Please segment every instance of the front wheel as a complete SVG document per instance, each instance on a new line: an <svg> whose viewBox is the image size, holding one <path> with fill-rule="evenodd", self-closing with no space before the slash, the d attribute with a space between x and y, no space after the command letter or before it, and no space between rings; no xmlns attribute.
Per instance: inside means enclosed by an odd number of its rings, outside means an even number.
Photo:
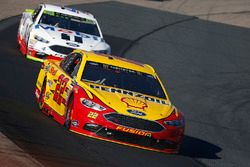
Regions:
<svg viewBox="0 0 250 167"><path fill-rule="evenodd" d="M71 119L73 107L73 96L71 96L68 103L65 114L65 121L64 126L68 129L70 129L71 123Z"/></svg>

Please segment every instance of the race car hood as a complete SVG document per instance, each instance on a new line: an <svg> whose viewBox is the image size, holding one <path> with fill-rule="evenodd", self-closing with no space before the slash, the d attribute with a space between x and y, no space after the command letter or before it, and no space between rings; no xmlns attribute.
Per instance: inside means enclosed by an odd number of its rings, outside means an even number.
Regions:
<svg viewBox="0 0 250 167"><path fill-rule="evenodd" d="M37 35L41 34L41 36L47 40L51 41L56 44L65 46L77 49L83 49L87 51L90 51L95 50L96 46L100 45L100 43L106 44L102 38L95 36L78 32L76 32L69 30L43 24L39 24L35 26L36 32L37 30ZM107 48L103 48L104 51Z"/></svg>
<svg viewBox="0 0 250 167"><path fill-rule="evenodd" d="M134 92L110 87L102 86L88 83L89 89L88 90L96 96L112 109L121 114L137 117L144 119L153 120L157 120L162 119L167 117L172 113L173 109L169 100L141 94L139 93Z"/></svg>

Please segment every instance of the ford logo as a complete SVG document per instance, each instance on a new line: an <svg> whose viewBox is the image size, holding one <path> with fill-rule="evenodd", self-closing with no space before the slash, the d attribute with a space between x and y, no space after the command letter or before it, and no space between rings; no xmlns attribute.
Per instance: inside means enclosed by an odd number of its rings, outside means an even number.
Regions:
<svg viewBox="0 0 250 167"><path fill-rule="evenodd" d="M146 114L142 112L137 110L133 110L129 109L130 110L126 110L130 113L138 116L146 116Z"/></svg>
<svg viewBox="0 0 250 167"><path fill-rule="evenodd" d="M68 42L66 44L73 47L79 47L79 45L77 44L72 43Z"/></svg>

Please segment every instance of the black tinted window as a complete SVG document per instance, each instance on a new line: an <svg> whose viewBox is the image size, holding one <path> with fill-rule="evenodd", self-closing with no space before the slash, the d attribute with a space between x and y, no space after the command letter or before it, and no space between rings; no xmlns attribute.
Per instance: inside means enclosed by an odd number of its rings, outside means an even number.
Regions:
<svg viewBox="0 0 250 167"><path fill-rule="evenodd" d="M39 23L55 26L61 28L83 33L98 36L100 36L100 34L97 26L95 21L84 18L73 16L56 12L48 11L45 10L42 15L40 20Z"/></svg>
<svg viewBox="0 0 250 167"><path fill-rule="evenodd" d="M35 21L40 12L42 8L42 6L39 6L39 7L35 9L32 17L33 21Z"/></svg>
<svg viewBox="0 0 250 167"><path fill-rule="evenodd" d="M160 84L158 80L153 76L149 74L144 73L133 70L105 64L93 62L88 61L85 66L85 68L83 73L82 80L85 81L104 85L119 88L149 95L162 98L166 98L166 97Z"/></svg>
<svg viewBox="0 0 250 167"><path fill-rule="evenodd" d="M74 75L75 77L77 73L80 66L81 61L82 59L82 55L78 53L73 53L69 54L64 60L63 59L60 65L61 68L68 74L73 77Z"/></svg>

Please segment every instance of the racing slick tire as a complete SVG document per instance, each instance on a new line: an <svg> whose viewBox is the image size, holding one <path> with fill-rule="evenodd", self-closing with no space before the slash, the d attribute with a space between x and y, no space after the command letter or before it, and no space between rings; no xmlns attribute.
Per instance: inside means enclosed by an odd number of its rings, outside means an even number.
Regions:
<svg viewBox="0 0 250 167"><path fill-rule="evenodd" d="M65 115L65 121L64 126L67 128L65 129L70 129L71 123L71 117L73 106L73 94L69 99L66 110Z"/></svg>
<svg viewBox="0 0 250 167"><path fill-rule="evenodd" d="M41 87L41 92L39 98L39 104L38 102L39 106L40 109L43 113L45 109L44 106L44 102L46 91L46 77L43 82L42 89Z"/></svg>

